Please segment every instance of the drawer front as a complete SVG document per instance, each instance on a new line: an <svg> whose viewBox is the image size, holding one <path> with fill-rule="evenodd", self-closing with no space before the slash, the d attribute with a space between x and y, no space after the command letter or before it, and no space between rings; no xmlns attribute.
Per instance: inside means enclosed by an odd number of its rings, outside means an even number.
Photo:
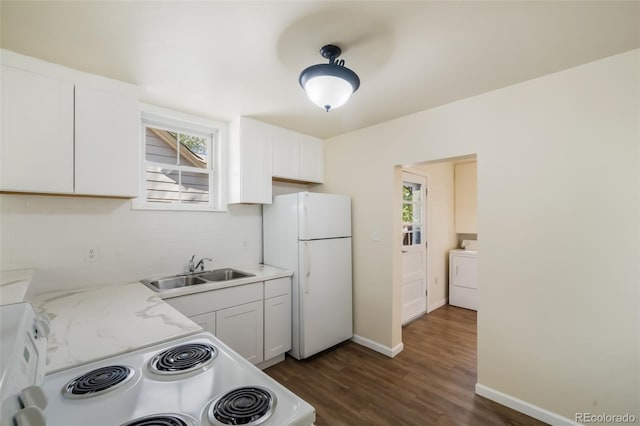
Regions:
<svg viewBox="0 0 640 426"><path fill-rule="evenodd" d="M452 285L454 286L450 286L449 303L451 305L473 310L478 311L478 291L474 289L463 287Z"/></svg>
<svg viewBox="0 0 640 426"><path fill-rule="evenodd" d="M263 281L255 283L226 288L218 290L207 291L189 295L165 299L164 301L185 315L191 316L222 309L263 299Z"/></svg>
<svg viewBox="0 0 640 426"><path fill-rule="evenodd" d="M274 297L279 296L290 294L291 290L291 277L286 277L284 278L280 278L278 279L265 281L265 291L264 298L267 299Z"/></svg>

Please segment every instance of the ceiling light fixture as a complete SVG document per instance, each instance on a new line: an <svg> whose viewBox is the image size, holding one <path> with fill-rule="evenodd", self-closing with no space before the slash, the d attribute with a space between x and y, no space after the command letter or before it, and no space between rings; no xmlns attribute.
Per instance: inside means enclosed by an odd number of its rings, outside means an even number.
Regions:
<svg viewBox="0 0 640 426"><path fill-rule="evenodd" d="M313 103L327 111L340 107L347 102L353 92L359 88L360 80L356 73L350 69L344 66L344 60L337 60L341 53L341 49L337 46L333 45L325 45L320 50L321 55L325 58L329 60L329 64L319 64L308 67L302 71L299 78L299 82L301 86L306 92L308 97Z"/></svg>

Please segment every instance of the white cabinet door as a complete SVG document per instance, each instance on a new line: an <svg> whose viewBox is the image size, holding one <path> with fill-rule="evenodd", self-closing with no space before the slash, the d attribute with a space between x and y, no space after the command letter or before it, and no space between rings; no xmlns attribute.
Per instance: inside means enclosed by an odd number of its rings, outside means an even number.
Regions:
<svg viewBox="0 0 640 426"><path fill-rule="evenodd" d="M272 172L272 151L271 136L261 128L261 123L241 116L241 118L232 123L229 154L229 192L228 203L247 203L270 204L272 200L271 176Z"/></svg>
<svg viewBox="0 0 640 426"><path fill-rule="evenodd" d="M75 88L75 193L80 194L111 196L136 197L138 192L138 175L139 159L138 136L139 120L138 103L135 96L125 91L96 88L78 83Z"/></svg>
<svg viewBox="0 0 640 426"><path fill-rule="evenodd" d="M216 336L235 351L252 363L256 364L263 361L263 301L258 301L216 311Z"/></svg>
<svg viewBox="0 0 640 426"><path fill-rule="evenodd" d="M303 136L300 141L299 146L299 177L302 181L322 183L324 180L324 146L322 140L308 136Z"/></svg>
<svg viewBox="0 0 640 426"><path fill-rule="evenodd" d="M284 295L264 300L264 359L267 360L284 353L291 349L291 335L292 331L291 324L291 294Z"/></svg>
<svg viewBox="0 0 640 426"><path fill-rule="evenodd" d="M457 164L455 168L454 180L455 184L455 216L454 220L456 233L462 233L477 234L477 162Z"/></svg>
<svg viewBox="0 0 640 426"><path fill-rule="evenodd" d="M1 190L23 192L64 193L73 193L74 187L73 164L74 137L73 133L74 107L74 87L72 82L2 65L1 71L1 125L0 174Z"/></svg>
<svg viewBox="0 0 640 426"><path fill-rule="evenodd" d="M299 145L294 133L284 129L274 129L274 135L272 141L273 146L272 153L272 177L290 179L297 177L299 174Z"/></svg>
<svg viewBox="0 0 640 426"><path fill-rule="evenodd" d="M216 332L215 327L216 322L215 319L215 312L210 312L208 313L190 316L188 317L195 323L203 328L203 330L211 333L215 335Z"/></svg>

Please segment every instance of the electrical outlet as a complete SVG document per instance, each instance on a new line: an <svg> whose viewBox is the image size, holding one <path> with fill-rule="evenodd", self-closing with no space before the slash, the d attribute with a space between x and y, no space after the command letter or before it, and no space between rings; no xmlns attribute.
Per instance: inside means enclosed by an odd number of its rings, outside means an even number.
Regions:
<svg viewBox="0 0 640 426"><path fill-rule="evenodd" d="M84 255L84 259L85 263L94 263L98 261L99 260L98 249L95 247L90 247L85 249Z"/></svg>
<svg viewBox="0 0 640 426"><path fill-rule="evenodd" d="M247 248L248 247L248 243L245 239L243 242L243 248Z"/></svg>
<svg viewBox="0 0 640 426"><path fill-rule="evenodd" d="M375 241L379 241L381 240L380 236L380 232L378 230L374 230L372 234L372 240Z"/></svg>

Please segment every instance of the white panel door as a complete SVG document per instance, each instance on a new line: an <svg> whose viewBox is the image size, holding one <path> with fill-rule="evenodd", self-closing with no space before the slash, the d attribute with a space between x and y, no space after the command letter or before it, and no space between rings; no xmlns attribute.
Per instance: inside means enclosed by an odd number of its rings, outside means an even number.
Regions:
<svg viewBox="0 0 640 426"><path fill-rule="evenodd" d="M351 200L349 196L343 195L302 192L298 194L299 204L299 240L310 240L327 238L346 237L351 236Z"/></svg>
<svg viewBox="0 0 640 426"><path fill-rule="evenodd" d="M402 172L402 216L403 226L402 233L403 237L401 258L402 278L402 322L405 324L426 312L427 305L426 298L426 264L425 219L426 177L404 172Z"/></svg>
<svg viewBox="0 0 640 426"><path fill-rule="evenodd" d="M353 333L352 306L352 281L351 238L337 238L333 239L300 242L299 247L300 251L299 256L300 261L299 272L299 298L300 306L299 319L300 347L299 354L302 359L308 357L352 337Z"/></svg>
<svg viewBox="0 0 640 426"><path fill-rule="evenodd" d="M1 72L2 113L1 117L0 170L1 189L8 191L66 193L74 193L74 137L73 133L74 111L74 87L72 82L58 79L2 65Z"/></svg>
<svg viewBox="0 0 640 426"><path fill-rule="evenodd" d="M75 192L79 194L132 197L137 196L139 184L138 179L139 157L138 133L139 123L138 104L135 96L110 90L99 89L83 85L76 85L75 94L76 113L75 118L75 171L76 175Z"/></svg>
<svg viewBox="0 0 640 426"><path fill-rule="evenodd" d="M215 327L216 331L215 335L226 344L250 362L256 364L263 361L263 300L258 301L216 311Z"/></svg>

